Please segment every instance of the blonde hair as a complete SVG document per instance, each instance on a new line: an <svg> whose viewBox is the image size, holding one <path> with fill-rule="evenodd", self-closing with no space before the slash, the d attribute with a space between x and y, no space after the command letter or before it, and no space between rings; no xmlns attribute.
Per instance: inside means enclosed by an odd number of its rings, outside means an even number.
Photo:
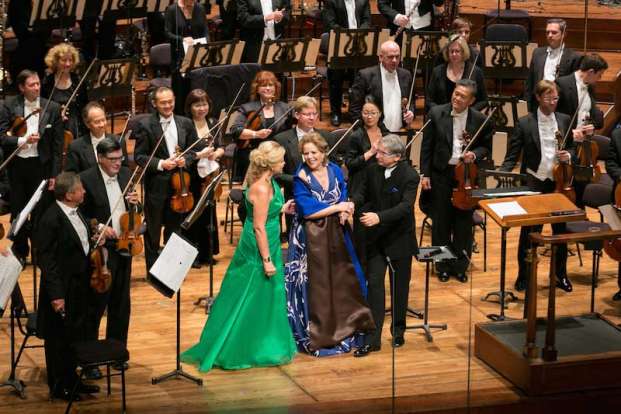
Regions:
<svg viewBox="0 0 621 414"><path fill-rule="evenodd" d="M258 147L251 152L249 158L250 163L245 177L244 184L245 186L250 187L253 183L257 181L259 177L267 171L272 170L274 166L283 161L285 153L285 149L281 145L274 141L266 141L261 143Z"/></svg>
<svg viewBox="0 0 621 414"><path fill-rule="evenodd" d="M320 134L316 132L305 134L299 143L299 151L301 155L305 145L309 144L313 144L324 156L322 163L324 166L328 164L328 158L326 155L328 151L328 144L324 138Z"/></svg>
<svg viewBox="0 0 621 414"><path fill-rule="evenodd" d="M70 54L73 60L73 65L71 68L71 72L77 67L80 62L79 54L77 49L73 45L66 43L60 43L49 50L44 59L45 63L49 70L53 73L57 70L57 66L60 60L61 56L66 54Z"/></svg>
<svg viewBox="0 0 621 414"><path fill-rule="evenodd" d="M446 46L442 52L443 57L446 62L450 61L449 60L449 48L453 43L457 43L459 45L462 52L462 58L464 62L470 60L470 50L468 45L466 41L462 37L457 34L453 34L449 39L449 42Z"/></svg>
<svg viewBox="0 0 621 414"><path fill-rule="evenodd" d="M319 109L317 101L315 98L308 96L299 96L293 104L293 109L295 113L300 113L303 109L308 108L312 106L317 110Z"/></svg>

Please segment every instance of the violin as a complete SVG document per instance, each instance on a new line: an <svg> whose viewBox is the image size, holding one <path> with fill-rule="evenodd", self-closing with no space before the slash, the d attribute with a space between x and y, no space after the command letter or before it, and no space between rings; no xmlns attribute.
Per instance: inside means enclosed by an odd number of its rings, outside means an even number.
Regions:
<svg viewBox="0 0 621 414"><path fill-rule="evenodd" d="M454 177L457 184L452 193L452 203L454 207L463 210L471 210L475 208L478 203L478 200L472 197L471 194L472 190L479 188L478 183L478 168L475 163L465 163L462 158L455 167L454 172ZM465 130L461 136L465 146L467 146L473 139L472 135Z"/></svg>
<svg viewBox="0 0 621 414"><path fill-rule="evenodd" d="M574 203L576 202L576 194L573 185L573 178L574 174L572 165L568 162L558 162L553 169L553 175L555 183L555 188L554 192L564 194L568 199ZM564 141L561 132L556 130L555 134L557 142L557 150L559 151L564 150Z"/></svg>
<svg viewBox="0 0 621 414"><path fill-rule="evenodd" d="M601 166L598 164L599 150L599 146L592 138L593 134L587 134L582 142L577 143L577 156L579 160L578 165L589 170L588 177L576 175L576 180L585 181L598 182L602 174ZM589 125L593 123L588 115L584 120L583 125Z"/></svg>
<svg viewBox="0 0 621 414"><path fill-rule="evenodd" d="M621 238L611 240L604 240L604 250L611 259L621 262ZM614 202L613 206L617 211L621 211L621 182L618 182L615 187L614 194Z"/></svg>
<svg viewBox="0 0 621 414"><path fill-rule="evenodd" d="M181 167L180 167L171 175L171 183L174 193L170 201L171 209L177 213L186 213L193 209L194 203L194 199L192 194L189 190L190 180L190 174ZM176 151L176 155L181 157L181 148L177 146Z"/></svg>
<svg viewBox="0 0 621 414"><path fill-rule="evenodd" d="M69 149L70 144L74 141L74 136L72 132L68 130L64 130L63 137L63 145L61 163L61 170L64 172L67 159L67 156Z"/></svg>
<svg viewBox="0 0 621 414"><path fill-rule="evenodd" d="M270 104L271 105L273 101L273 98L268 98L265 103L262 104L258 110L254 111L250 111L247 115L247 120L244 126L244 129L249 129L253 131L259 131L262 127L262 123L261 114L266 105ZM239 144L239 148L243 149L247 148L250 144L251 139L243 139Z"/></svg>
<svg viewBox="0 0 621 414"><path fill-rule="evenodd" d="M42 108L35 108L29 115L25 117L20 116L16 116L8 132L8 135L16 137L23 137L27 132L28 127L27 125L27 121L30 117L40 113Z"/></svg>
<svg viewBox="0 0 621 414"><path fill-rule="evenodd" d="M116 247L120 255L127 257L135 256L141 253L144 247L140 236L143 232L143 218L139 211L141 206L129 202L129 207L127 212L121 215L119 219L121 232L116 242ZM135 184L132 184L129 188L129 192L133 192ZM142 167L136 167L139 169Z"/></svg>
<svg viewBox="0 0 621 414"><path fill-rule="evenodd" d="M108 256L108 252L106 248L102 246L96 246L89 255L91 265L93 269L90 280L90 286L98 293L104 293L108 291L111 285L112 279L111 273L107 265ZM98 223L96 219L92 219L90 223L92 229L94 233L98 233ZM97 236L98 241L100 241L101 237Z"/></svg>

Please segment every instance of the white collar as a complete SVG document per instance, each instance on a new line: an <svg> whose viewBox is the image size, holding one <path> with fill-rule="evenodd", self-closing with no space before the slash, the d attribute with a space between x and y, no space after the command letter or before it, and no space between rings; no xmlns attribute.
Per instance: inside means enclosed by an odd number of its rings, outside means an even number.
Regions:
<svg viewBox="0 0 621 414"><path fill-rule="evenodd" d="M98 166L99 169L102 175L102 177L106 183L110 181L116 181L118 177L118 175L113 176L109 176L101 167L102 166Z"/></svg>
<svg viewBox="0 0 621 414"><path fill-rule="evenodd" d="M542 112L540 108L537 108L537 116L539 120L543 120L545 121L552 122L555 117L554 113L549 114L551 115L546 115Z"/></svg>
<svg viewBox="0 0 621 414"><path fill-rule="evenodd" d="M575 73L574 71L576 82L576 84L578 88L588 88L588 85L584 82L579 73L581 71L576 71Z"/></svg>
<svg viewBox="0 0 621 414"><path fill-rule="evenodd" d="M298 137L306 135L311 133L315 130L312 128L307 132L304 131L296 125L296 133Z"/></svg>
<svg viewBox="0 0 621 414"><path fill-rule="evenodd" d="M547 47L546 52L549 54L555 54L560 53L561 49L562 51L564 47L564 44L561 44L559 47L555 48L553 48L549 46Z"/></svg>
<svg viewBox="0 0 621 414"><path fill-rule="evenodd" d="M158 114L160 122L161 123L171 123L174 119L174 114L168 117L167 118L160 114Z"/></svg>
<svg viewBox="0 0 621 414"><path fill-rule="evenodd" d="M102 141L105 137L106 136L105 133L100 137L96 137L90 132L91 141L93 142L97 142L97 143Z"/></svg>
<svg viewBox="0 0 621 414"><path fill-rule="evenodd" d="M455 110L453 109L451 109L451 113L449 114L453 117L458 118L466 118L468 113L468 108L465 109L465 110L459 113L455 112Z"/></svg>
<svg viewBox="0 0 621 414"><path fill-rule="evenodd" d="M379 67L380 65L380 71L383 77L396 77L397 73L397 69L393 72L388 71L380 62Z"/></svg>
<svg viewBox="0 0 621 414"><path fill-rule="evenodd" d="M24 95L24 106L27 107L33 107L35 108L40 106L40 98L38 97L33 101L29 101Z"/></svg>
<svg viewBox="0 0 621 414"><path fill-rule="evenodd" d="M71 207L67 205L62 201L56 200L56 203L67 216L76 215L77 213L78 208L76 207Z"/></svg>

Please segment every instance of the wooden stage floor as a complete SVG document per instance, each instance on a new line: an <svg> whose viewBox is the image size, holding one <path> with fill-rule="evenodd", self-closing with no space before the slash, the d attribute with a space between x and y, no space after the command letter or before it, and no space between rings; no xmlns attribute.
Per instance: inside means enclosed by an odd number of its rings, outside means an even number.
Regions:
<svg viewBox="0 0 621 414"><path fill-rule="evenodd" d="M392 355L387 318L381 351L360 360L349 355L321 358L299 354L291 364L279 367L232 371L215 370L200 375L193 366L184 366L187 372L200 376L204 381L202 388L183 380L173 380L151 386L151 379L175 368L175 301L162 296L144 281L144 258L135 259L132 280L132 312L129 338L130 368L127 374L127 399L129 412L173 413L206 412L323 412L382 413L391 411ZM486 315L500 310L498 304L480 301L483 294L498 288L499 251L500 231L491 220L488 224L488 271L483 273L483 232L477 229L476 236L480 252L474 255L472 307L469 298L469 285L452 280L445 284L431 277L430 322L448 322L448 330L435 332L433 343L427 342L420 330L407 332L405 346L395 351L396 412L462 412L467 403L469 335L469 312L472 311L472 322L486 321ZM535 407L566 406L567 412L579 412L594 401L602 402L612 399L620 408L619 393L605 391L556 396L545 399L530 399L490 368L473 356L471 360L471 405L478 408L475 412L493 412L501 406L505 412L536 412ZM48 402L43 349L35 349L24 352L17 374L26 384L27 400L21 400L8 388L0 388L0 412L23 413L53 413L63 411L62 402ZM208 268L190 271L182 290L182 350L199 339L206 317L203 309L192 305L196 298L208 292ZM583 252L584 267L579 266L577 257L570 257L568 267L575 289L573 293L559 292L557 302L560 315L588 312L589 303L591 256ZM604 255L596 303L598 311L621 324L621 304L610 301L616 289L616 263ZM107 398L103 392L74 405L77 412L118 412L120 407L120 382L114 377L112 395ZM0 378L7 378L9 370L9 318L0 319ZM423 307L424 266L415 262L410 290L410 307ZM221 251L215 270L215 293L234 250L220 226ZM516 272L515 252L518 231L509 231L507 283L512 286ZM32 270L29 266L20 277L20 283L28 304L32 304ZM508 305L507 316L522 317L522 301ZM546 286L540 284L539 309L545 309ZM218 217L224 217L224 203L220 201ZM544 258L540 267L542 273L546 271L548 261ZM430 244L430 235L426 234L424 244ZM417 224L423 217L417 210ZM419 321L410 317L411 325ZM235 240L240 231L235 227ZM105 380L98 383L104 388Z"/></svg>

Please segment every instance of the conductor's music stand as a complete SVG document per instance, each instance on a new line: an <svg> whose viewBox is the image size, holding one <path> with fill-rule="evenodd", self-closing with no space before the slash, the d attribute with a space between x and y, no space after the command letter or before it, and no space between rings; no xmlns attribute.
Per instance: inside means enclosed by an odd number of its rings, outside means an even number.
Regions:
<svg viewBox="0 0 621 414"><path fill-rule="evenodd" d="M423 329L425 335L428 342L432 342L433 338L431 333L431 329L436 329L447 330L447 324L445 323L430 324L428 320L429 310L429 290L430 268L431 262L436 263L448 260L453 260L457 258L447 246L430 246L428 247L420 247L416 257L419 262L424 262L426 266L425 279L424 319L422 324L406 326L406 330L411 329Z"/></svg>

